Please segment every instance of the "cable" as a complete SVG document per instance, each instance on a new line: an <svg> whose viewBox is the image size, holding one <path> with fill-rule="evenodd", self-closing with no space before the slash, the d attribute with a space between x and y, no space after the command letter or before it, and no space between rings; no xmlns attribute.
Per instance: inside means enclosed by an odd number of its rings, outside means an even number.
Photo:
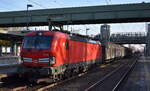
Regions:
<svg viewBox="0 0 150 91"><path fill-rule="evenodd" d="M59 4L56 0L52 1L57 4L61 5L63 4L60 4L60 1Z"/></svg>
<svg viewBox="0 0 150 91"><path fill-rule="evenodd" d="M28 1L33 3L41 7L42 8L48 8L32 0L28 0Z"/></svg>
<svg viewBox="0 0 150 91"><path fill-rule="evenodd" d="M106 0L105 1L108 6L109 4L110 3Z"/></svg>
<svg viewBox="0 0 150 91"><path fill-rule="evenodd" d="M110 4L112 4L112 2L113 1L109 0Z"/></svg>
<svg viewBox="0 0 150 91"><path fill-rule="evenodd" d="M58 0L52 0L54 1L50 0L48 0L53 2L53 3L61 5L62 6L64 4L60 3L60 0L59 3L56 1Z"/></svg>

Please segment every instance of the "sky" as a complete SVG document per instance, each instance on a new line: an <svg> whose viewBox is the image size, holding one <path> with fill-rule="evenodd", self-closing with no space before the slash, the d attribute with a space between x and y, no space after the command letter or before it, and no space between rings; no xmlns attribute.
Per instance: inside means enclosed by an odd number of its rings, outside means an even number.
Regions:
<svg viewBox="0 0 150 91"><path fill-rule="evenodd" d="M120 4L138 3L146 2L150 2L150 0L0 0L0 12L11 11L15 11L26 10L26 8L27 4L31 4L34 6L29 8L30 10L41 9L48 9L55 8L72 7L88 6L103 5ZM111 26L111 33L124 32L145 32L145 22L143 23L120 23L110 24ZM86 25L73 26L69 26L69 29L80 30L81 35L86 33L86 28L89 28L90 30L88 32L89 35L94 34L94 35L98 33L99 33L100 28L101 24L96 24L88 25L84 24ZM49 29L46 27L40 27L36 29Z"/></svg>
<svg viewBox="0 0 150 91"><path fill-rule="evenodd" d="M26 6L28 2L29 5L29 3L33 5L35 7L30 8L33 9L38 9L53 8L71 7L87 6L101 5L116 4L121 4L136 3L146 2L150 2L149 0L0 0L0 11L9 11L18 10L16 11L21 10L26 10Z"/></svg>

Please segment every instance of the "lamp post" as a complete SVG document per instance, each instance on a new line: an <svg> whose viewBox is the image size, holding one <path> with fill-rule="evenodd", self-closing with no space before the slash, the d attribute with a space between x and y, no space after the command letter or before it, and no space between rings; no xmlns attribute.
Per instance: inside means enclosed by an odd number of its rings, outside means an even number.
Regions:
<svg viewBox="0 0 150 91"><path fill-rule="evenodd" d="M33 7L33 5L29 4L27 4L27 30L29 30L29 16L30 18L29 13L29 7Z"/></svg>
<svg viewBox="0 0 150 91"><path fill-rule="evenodd" d="M91 29L87 28L86 29L86 35L88 35L88 31Z"/></svg>

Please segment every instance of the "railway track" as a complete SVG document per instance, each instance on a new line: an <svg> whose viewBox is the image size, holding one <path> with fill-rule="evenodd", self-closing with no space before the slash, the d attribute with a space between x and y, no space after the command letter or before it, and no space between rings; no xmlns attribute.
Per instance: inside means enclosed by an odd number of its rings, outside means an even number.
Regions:
<svg viewBox="0 0 150 91"><path fill-rule="evenodd" d="M15 87L16 86L12 87L7 87L10 88L12 89L5 89L1 90L0 88L0 91L4 91L6 90L10 91L8 90L13 91L44 91L46 89L56 86L60 84L62 84L66 82L71 81L73 79L79 78L80 77L86 74L87 72L84 73L79 74L76 76L74 76L70 78L64 80L49 84L45 83L35 84L30 84L26 82L26 84L24 83L23 82L22 86L20 82L21 87L20 85L19 87L19 85Z"/></svg>
<svg viewBox="0 0 150 91"><path fill-rule="evenodd" d="M76 76L74 76L68 79L55 83L42 87L37 89L37 91L43 91L49 88L56 86L60 84L63 84L64 83L72 80L80 77L86 74L87 72L83 73L82 73Z"/></svg>
<svg viewBox="0 0 150 91"><path fill-rule="evenodd" d="M93 84L100 84L98 83L103 81L101 80L103 79L107 79L108 76L109 78L108 72L110 75L110 73L112 74L119 70L121 67L122 69L124 62L125 64L127 60L122 60L124 61L116 61L116 63L114 62L115 63L110 63L105 65L101 65L101 67L97 69L93 70L91 71L93 72L83 73L82 73L76 76L74 76L65 80L60 81L55 83L47 84L44 83L40 84L32 85L32 86L26 82L24 83L18 83L22 85L20 85L12 87L11 90L16 91L50 91L48 90L57 91L82 91L86 90L87 91L91 91L92 87L96 88L94 87L97 86ZM103 78L100 80L102 81L96 82L95 83L95 79L96 81L100 78ZM0 90L2 91L6 91L5 88L4 90ZM9 85L12 83L13 83L12 81ZM116 89L118 88L116 85ZM114 91L116 91L115 88ZM98 78L96 77L100 77L99 78ZM119 83L118 86L120 85ZM113 68L113 72L112 70ZM9 86L8 88L10 88ZM85 82L86 81L88 82ZM68 87L69 86L71 87ZM81 88L83 89L80 89Z"/></svg>
<svg viewBox="0 0 150 91"><path fill-rule="evenodd" d="M12 79L14 78L10 78L6 80L10 80L9 83L8 82L5 86L7 87L5 88L4 88L1 90L0 91L7 91L5 90L9 91L7 90L16 91L43 91L50 88L63 84L71 81L75 79L77 79L87 74L87 72L79 74L76 76L74 76L65 80L60 81L55 83L47 84L40 84L32 85L32 86L26 82L18 83L14 83L16 84L20 84L16 86L11 87L13 86L9 87L8 85L13 85L11 84L15 82L13 80L11 83L11 79ZM106 65L101 65L101 68L106 69L104 68L108 66L111 64L104 64ZM8 88L10 89L5 89Z"/></svg>
<svg viewBox="0 0 150 91"><path fill-rule="evenodd" d="M135 60L131 66L131 68L127 70L123 76L121 78L113 89L112 91L118 91L118 90L121 86L122 83L123 85L124 80L128 77L130 73L135 66L137 62L137 60Z"/></svg>
<svg viewBox="0 0 150 91"><path fill-rule="evenodd" d="M45 86L41 88L37 89L37 91L84 91L86 89L87 85L82 85L85 84L84 82L92 84L90 82L93 80L93 75L92 76L87 76L91 74L92 73L87 73L85 76L84 74L80 76L79 75L80 79L75 79L75 78L79 78L77 77L69 79L66 80L59 83L53 84L46 86ZM120 63L121 64L110 65L115 67L110 67L109 70L109 71L104 70L100 72L99 73L98 75L96 72L99 70L93 72L94 75L95 72L97 74L96 78L99 76L101 78L108 73L110 73L111 70L110 69L115 68L118 66L120 67L114 70L116 70L122 67L124 65ZM100 67L102 68L106 66L104 66L104 65ZM70 87L70 82L72 84ZM92 79L88 79L88 78L92 78ZM101 73L101 77L100 75ZM85 81L86 80L88 81ZM89 84L88 85L89 87Z"/></svg>
<svg viewBox="0 0 150 91"><path fill-rule="evenodd" d="M8 79L5 75L5 78L2 74L2 76L0 75L2 79L4 77L5 82L3 82L5 83L1 85L0 91L43 91L43 90L57 85L62 84L73 79L79 78L80 77L86 74L88 72L83 72L85 73L81 73L77 75L64 80L49 84L45 83L33 84L31 84L27 81L23 81L25 80L18 79L15 77L8 77ZM14 81L17 80L16 82Z"/></svg>
<svg viewBox="0 0 150 91"><path fill-rule="evenodd" d="M98 81L87 88L86 87L85 91L118 91L119 87L120 89L121 84L123 84L125 78L127 78L127 76L128 76L130 72L133 68L135 65L137 61L137 59L132 62L130 62L126 64L124 64L119 67L110 73L108 74L104 77Z"/></svg>

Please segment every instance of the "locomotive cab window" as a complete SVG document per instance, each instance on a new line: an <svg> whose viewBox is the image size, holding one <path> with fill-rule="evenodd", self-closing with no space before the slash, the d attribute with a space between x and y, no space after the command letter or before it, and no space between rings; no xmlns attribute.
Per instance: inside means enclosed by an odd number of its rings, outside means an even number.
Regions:
<svg viewBox="0 0 150 91"><path fill-rule="evenodd" d="M23 47L25 49L46 49L50 48L50 45L52 41L52 36L27 36L24 38L24 42Z"/></svg>

